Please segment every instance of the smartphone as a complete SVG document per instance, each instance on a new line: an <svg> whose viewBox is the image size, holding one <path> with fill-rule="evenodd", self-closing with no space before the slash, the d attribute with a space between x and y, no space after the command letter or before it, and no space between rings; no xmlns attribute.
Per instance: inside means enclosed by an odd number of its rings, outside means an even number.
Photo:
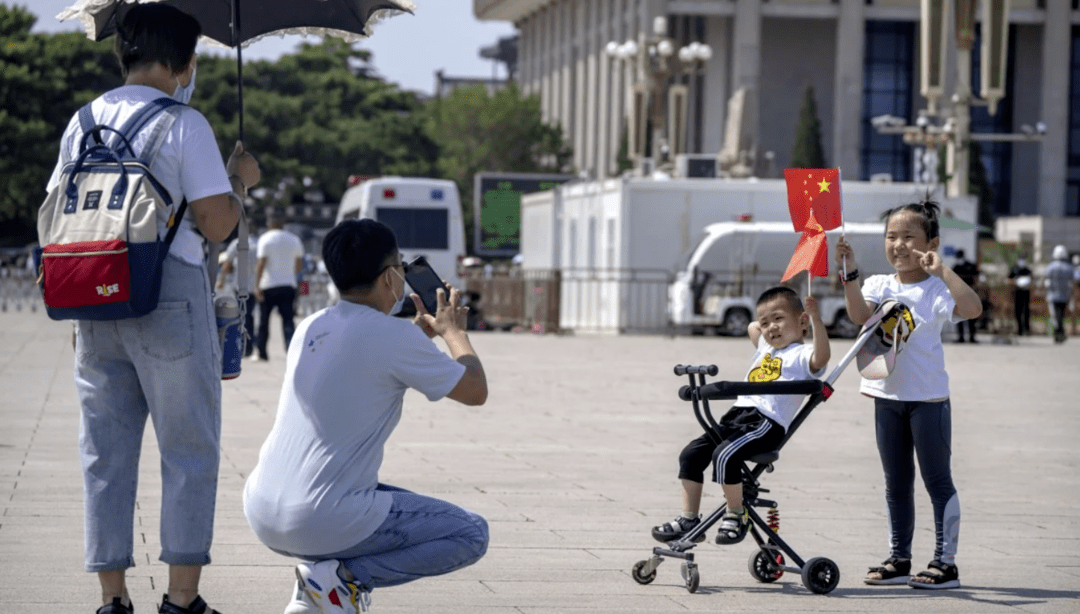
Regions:
<svg viewBox="0 0 1080 614"><path fill-rule="evenodd" d="M449 292L446 288L445 282L434 271L424 256L419 256L406 266L405 278L411 288L420 298L426 309L431 315L435 315L437 308L437 296L436 291L441 288L447 300L449 300Z"/></svg>

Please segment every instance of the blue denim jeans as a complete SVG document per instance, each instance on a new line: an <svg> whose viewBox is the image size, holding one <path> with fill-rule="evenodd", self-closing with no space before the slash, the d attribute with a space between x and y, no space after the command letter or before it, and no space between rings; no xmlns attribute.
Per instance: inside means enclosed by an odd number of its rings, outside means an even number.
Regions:
<svg viewBox="0 0 1080 614"><path fill-rule="evenodd" d="M113 321L77 321L76 330L75 382L81 405L80 452L84 474L85 568L93 573L133 567L133 521L141 446L147 417L152 419L161 458L162 499L160 523L161 561L171 565L203 565L209 563L218 476L221 421L221 355L206 269L169 256L165 260L159 306L144 317Z"/></svg>
<svg viewBox="0 0 1080 614"><path fill-rule="evenodd" d="M444 574L469 566L479 560L486 552L489 538L487 522L481 516L447 502L381 483L376 489L392 493L393 501L388 517L373 534L352 548L318 558L341 560L356 577L360 585L369 588L395 586L426 577Z"/></svg>

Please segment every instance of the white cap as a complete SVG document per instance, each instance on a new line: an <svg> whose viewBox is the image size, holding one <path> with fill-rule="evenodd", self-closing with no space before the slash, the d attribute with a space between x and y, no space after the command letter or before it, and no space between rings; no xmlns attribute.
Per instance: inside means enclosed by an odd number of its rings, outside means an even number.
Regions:
<svg viewBox="0 0 1080 614"><path fill-rule="evenodd" d="M1067 248L1063 245L1057 245L1053 250L1052 257L1056 260L1063 260L1063 261L1068 259L1068 252Z"/></svg>
<svg viewBox="0 0 1080 614"><path fill-rule="evenodd" d="M894 369L896 360L912 330L914 322L909 310L906 306L892 299L886 299L864 324L864 330L869 327L876 327L856 356L856 362L862 376L867 379L875 380L887 377Z"/></svg>

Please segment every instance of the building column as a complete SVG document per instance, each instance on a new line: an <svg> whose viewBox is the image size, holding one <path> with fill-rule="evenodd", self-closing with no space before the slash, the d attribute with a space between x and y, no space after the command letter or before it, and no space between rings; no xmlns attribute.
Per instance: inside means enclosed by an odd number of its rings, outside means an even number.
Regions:
<svg viewBox="0 0 1080 614"><path fill-rule="evenodd" d="M702 138L702 153L718 153L722 147L727 106L728 92L730 32L730 20L726 17L713 15L706 18L705 41L712 49L712 58L704 64L704 70Z"/></svg>
<svg viewBox="0 0 1080 614"><path fill-rule="evenodd" d="M588 170L593 167L593 145L595 136L593 122L595 110L595 82L596 78L593 64L594 6L596 0L577 0L576 13L577 28L576 45L577 46L575 72L576 85L575 110L576 149L581 151L575 153L579 160L578 170Z"/></svg>
<svg viewBox="0 0 1080 614"><path fill-rule="evenodd" d="M541 114L542 120L548 124L555 123L552 96L554 85L553 73L554 69L553 56L555 48L553 43L554 25L552 16L553 12L551 5L547 5L541 9L539 21L539 36L542 41L540 56L541 64L540 71L540 86Z"/></svg>
<svg viewBox="0 0 1080 614"><path fill-rule="evenodd" d="M734 42L732 50L732 87L734 91L743 86L752 90L751 102L746 112L747 122L744 130L756 150L760 149L760 66L761 44L761 0L736 0L734 27Z"/></svg>
<svg viewBox="0 0 1080 614"><path fill-rule="evenodd" d="M606 43L610 40L613 27L611 20L611 6L614 0L598 0L595 34L594 59L597 77L597 101L595 105L596 110L593 119L596 136L596 152L593 167L595 179L602 180L607 176L609 167L609 136L612 86L611 71L611 61L606 54Z"/></svg>
<svg viewBox="0 0 1080 614"><path fill-rule="evenodd" d="M563 0L559 5L559 18L561 58L559 68L560 75L559 102L559 120L563 130L565 139L574 147L575 142L573 110L574 98L573 66L575 61L574 50L574 11L573 0ZM575 147L573 158L575 165L579 162L580 151Z"/></svg>
<svg viewBox="0 0 1080 614"><path fill-rule="evenodd" d="M1045 217L1062 217L1065 212L1067 170L1069 111L1067 102L1070 89L1070 72L1071 16L1068 2L1062 0L1055 2L1047 2L1045 11L1046 21L1043 27L1041 119L1049 128L1041 144L1039 155L1038 214Z"/></svg>
<svg viewBox="0 0 1080 614"><path fill-rule="evenodd" d="M832 164L848 171L849 180L861 178L860 155L862 99L865 53L865 0L840 0L839 15L837 27L836 71L833 116L833 141Z"/></svg>

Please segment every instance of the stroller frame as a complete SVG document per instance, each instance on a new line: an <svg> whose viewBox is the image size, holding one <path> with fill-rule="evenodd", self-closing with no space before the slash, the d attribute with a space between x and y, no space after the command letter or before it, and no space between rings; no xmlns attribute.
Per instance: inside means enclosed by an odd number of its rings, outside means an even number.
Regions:
<svg viewBox="0 0 1080 614"><path fill-rule="evenodd" d="M756 465L751 470L744 461L742 468L743 503L751 522L749 532L758 546L748 560L748 568L752 577L763 583L773 583L786 572L799 574L805 587L815 594L828 594L838 585L840 574L837 564L824 556L803 560L788 543L779 536L778 502L759 496L770 491L760 486L759 478L762 473L773 471L781 449L815 408L830 397L833 391L832 385L879 326L875 324L863 329L853 345L825 380L818 379L760 383L723 381L706 383L706 376L717 376L718 368L714 365L676 365L674 371L677 376L687 375L690 384L679 388L679 398L692 403L695 416L713 443L720 445L719 426L712 415L708 401L735 399L740 395L755 394L791 394L808 395L777 448L770 452L758 454L748 459ZM631 577L640 584L649 584L655 580L658 567L665 557L682 559L680 572L687 590L692 594L699 588L700 576L692 549L696 546L695 542L719 521L726 510L726 502L679 539L667 543L666 547L654 547L652 557L636 562L631 571ZM767 521L757 512L756 507L770 507ZM785 554L794 565L786 564Z"/></svg>

